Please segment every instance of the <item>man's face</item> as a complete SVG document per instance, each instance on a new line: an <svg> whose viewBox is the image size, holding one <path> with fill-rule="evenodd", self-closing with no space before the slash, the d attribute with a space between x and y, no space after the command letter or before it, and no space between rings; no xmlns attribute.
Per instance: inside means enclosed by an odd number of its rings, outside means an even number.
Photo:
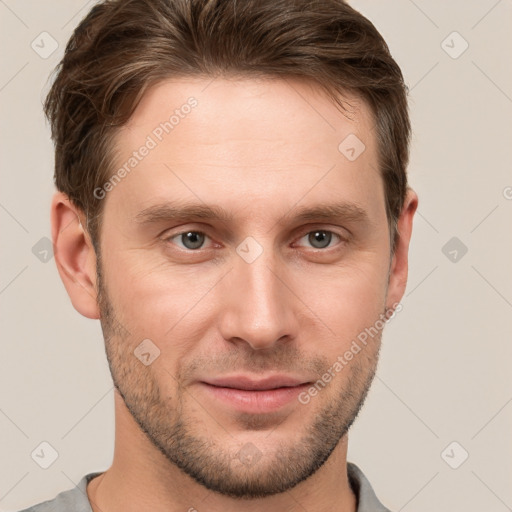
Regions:
<svg viewBox="0 0 512 512"><path fill-rule="evenodd" d="M320 91L299 81L231 81L220 79L166 81L148 91L129 122L118 134L116 170L132 159L128 173L107 192L101 233L100 306L108 358L116 387L142 430L168 459L206 487L227 495L252 498L285 491L316 472L336 447L355 418L374 375L380 343L380 331L358 345L360 349L340 370L336 365L365 329L372 327L399 297L387 296L390 248L383 182L378 170L376 142L368 106L350 97L353 110L348 120ZM171 210L191 205L221 209L226 218L188 215L173 217ZM338 205L337 214L300 216L301 211ZM176 118L162 128L177 108Z"/></svg>

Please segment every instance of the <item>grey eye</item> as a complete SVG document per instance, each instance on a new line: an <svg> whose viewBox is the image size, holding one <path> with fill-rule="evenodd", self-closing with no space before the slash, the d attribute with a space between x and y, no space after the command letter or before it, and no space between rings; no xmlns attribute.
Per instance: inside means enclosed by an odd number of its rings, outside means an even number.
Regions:
<svg viewBox="0 0 512 512"><path fill-rule="evenodd" d="M174 237L181 241L184 248L192 250L200 248L203 244L206 236L202 233L194 231L188 231L179 234Z"/></svg>
<svg viewBox="0 0 512 512"><path fill-rule="evenodd" d="M327 230L315 230L308 233L301 238L302 240L307 238L307 243L311 245L314 249L323 249L328 248L332 241L333 235L341 241L342 239L339 235L331 231Z"/></svg>
<svg viewBox="0 0 512 512"><path fill-rule="evenodd" d="M332 233L328 231L322 230L317 230L308 234L308 240L312 245L313 247L318 248L323 248L328 247L330 243L332 238Z"/></svg>

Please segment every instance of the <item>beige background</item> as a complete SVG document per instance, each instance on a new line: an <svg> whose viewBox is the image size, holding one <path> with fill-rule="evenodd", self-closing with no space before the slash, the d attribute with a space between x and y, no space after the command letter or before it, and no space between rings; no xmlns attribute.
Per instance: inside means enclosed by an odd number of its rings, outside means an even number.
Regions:
<svg viewBox="0 0 512 512"><path fill-rule="evenodd" d="M410 278L401 313L387 327L378 375L366 405L351 434L349 458L364 470L382 501L394 511L430 511L501 512L512 509L512 395L510 330L512 307L512 170L512 0L395 0L381 1L355 0L351 3L371 19L387 40L409 84L414 135L409 179L421 198L412 244ZM113 448L113 395L99 323L82 318L72 307L56 271L54 259L44 262L44 237L50 237L49 208L53 188L52 147L41 109L49 73L58 62L71 31L92 5L81 0L48 2L1 0L0 7L3 62L0 70L1 156L0 228L2 232L0 290L2 333L0 371L0 511L12 511L55 496L61 490L72 487L85 473L108 468ZM30 456L43 440L51 444L59 454L56 462L44 471ZM45 37L45 51L51 50L50 36L37 37L45 30L60 45L52 55L43 59L30 45ZM465 449L470 456L457 470L450 467L461 462ZM459 239L443 251L443 247L453 236ZM462 257L461 243L469 249Z"/></svg>

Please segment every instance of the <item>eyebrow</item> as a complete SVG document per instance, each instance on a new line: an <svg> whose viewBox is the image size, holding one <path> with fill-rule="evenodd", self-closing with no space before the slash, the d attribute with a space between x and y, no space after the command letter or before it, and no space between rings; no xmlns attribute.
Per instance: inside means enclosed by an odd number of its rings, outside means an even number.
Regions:
<svg viewBox="0 0 512 512"><path fill-rule="evenodd" d="M136 215L135 220L141 224L150 224L162 221L181 220L197 219L218 220L226 223L232 221L234 216L222 208L217 206L211 206L204 204L186 203L182 204L164 203L160 203L146 208Z"/></svg>
<svg viewBox="0 0 512 512"><path fill-rule="evenodd" d="M232 222L235 216L219 206L194 203L183 203L177 204L166 202L147 207L136 215L135 219L138 224L146 225L166 221L187 221L196 219L207 220L215 220L227 223ZM304 206L293 208L279 219L275 224L284 224L284 219L289 218L296 221L332 220L338 219L350 222L369 222L367 211L355 203L341 202L343 203L326 203L308 207Z"/></svg>
<svg viewBox="0 0 512 512"><path fill-rule="evenodd" d="M293 219L304 221L319 220L342 219L346 221L359 222L368 221L369 219L366 210L354 203L329 203L308 207L300 207L291 210L291 212L285 215L285 217L292 216ZM292 214L295 209L295 214Z"/></svg>

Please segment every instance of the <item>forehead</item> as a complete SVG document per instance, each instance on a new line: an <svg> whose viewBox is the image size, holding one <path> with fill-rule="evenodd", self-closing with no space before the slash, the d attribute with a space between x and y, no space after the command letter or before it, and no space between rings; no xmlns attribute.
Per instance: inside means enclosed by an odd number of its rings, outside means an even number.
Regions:
<svg viewBox="0 0 512 512"><path fill-rule="evenodd" d="M177 197L212 204L229 202L235 210L250 210L250 205L265 207L280 202L285 209L304 199L313 202L343 199L368 203L366 207L372 207L369 197L373 193L383 196L382 182L378 171L372 114L367 105L355 96L347 95L345 101L349 109L347 118L318 85L295 79L265 79L187 78L162 81L146 92L129 121L117 134L114 171L124 168L122 181L107 195L108 202L119 205L122 197L123 208L133 217L156 201L160 202Z"/></svg>
<svg viewBox="0 0 512 512"><path fill-rule="evenodd" d="M364 138L372 137L373 116L367 104L354 94L348 93L342 97L347 110L344 114L317 84L307 80L294 78L268 78L188 77L163 81L149 88L130 119L118 135L130 143L130 132L142 131L151 133L155 120L166 123L175 111L179 119L172 119L173 130L180 125L180 131L185 136L191 127L200 142L212 141L226 143L231 140L252 135L254 141L278 139L292 144L300 137L329 144L331 138L325 139L329 133L336 143L340 136L357 131ZM190 109L186 106L192 102L198 105ZM212 131L212 123L216 129Z"/></svg>

